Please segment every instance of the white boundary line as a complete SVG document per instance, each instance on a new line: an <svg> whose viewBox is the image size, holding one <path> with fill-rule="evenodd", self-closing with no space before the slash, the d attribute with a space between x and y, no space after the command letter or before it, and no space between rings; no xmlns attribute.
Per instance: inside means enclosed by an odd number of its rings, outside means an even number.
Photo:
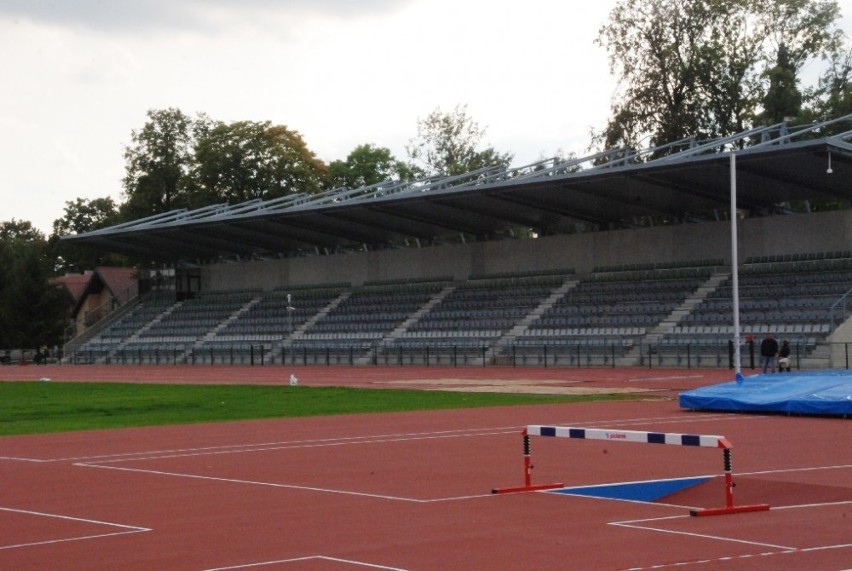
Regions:
<svg viewBox="0 0 852 571"><path fill-rule="evenodd" d="M670 530L663 528L655 527L648 525L636 525L645 522L657 522L678 519L684 519L692 517L688 515L677 515L672 516L634 520L629 520L614 522L608 522L608 525L657 532L667 534L702 538L737 543L783 550L794 550L798 549L794 547L739 539L691 532Z"/></svg>
<svg viewBox="0 0 852 571"><path fill-rule="evenodd" d="M91 535L69 537L60 539L48 540L8 545L0 545L0 550L10 549L31 546L46 545L74 541L93 539L152 531L152 529L141 527L70 516L3 507L0 507L0 511L66 520L104 526L121 528L124 531Z"/></svg>
<svg viewBox="0 0 852 571"><path fill-rule="evenodd" d="M162 457L158 455L190 456L197 455L247 452L328 445L358 444L380 439L380 442L412 440L428 438L444 438L479 435L479 433L490 434L507 434L515 432L513 427L499 427L500 428L465 429L424 432L370 435L297 440L187 448L172 449L101 455L58 458L49 461L78 461L101 460L112 462L117 462L125 458L129 460L144 459L150 455L155 458Z"/></svg>
<svg viewBox="0 0 852 571"><path fill-rule="evenodd" d="M229 571L242 569L246 569L271 565L318 560L322 560L343 563L349 565L355 565L372 569L377 569L387 571L406 571L405 569L374 564L358 561L326 556L318 555L316 556L311 556L247 564L241 565L207 569L204 571Z"/></svg>
<svg viewBox="0 0 852 571"><path fill-rule="evenodd" d="M308 491L341 495L348 495L352 496L423 504L481 498L492 498L494 494L478 494L454 497L423 499L344 490L291 484L269 482L199 475L195 474L113 466L99 464L77 463L76 466L108 470L122 471L211 481L287 489Z"/></svg>
<svg viewBox="0 0 852 571"><path fill-rule="evenodd" d="M82 462L97 461L111 463L115 462L193 456L211 455L297 448L305 448L325 446L337 446L349 444L360 444L376 442L381 443L414 440L444 438L520 433L521 427L513 427L470 429L464 429L445 431L372 435L270 442L156 450L109 454L78 456L43 459L12 457L0 457L0 459L45 463L56 462Z"/></svg>
<svg viewBox="0 0 852 571"><path fill-rule="evenodd" d="M738 472L737 475L742 476L750 476L772 474L776 474L798 472L819 471L837 469L847 469L852 468L852 464L844 464L840 465L793 468L782 468L770 470L747 472Z"/></svg>
<svg viewBox="0 0 852 571"><path fill-rule="evenodd" d="M761 548L765 547L772 550L756 553L718 557L712 559L683 561L661 564L655 564L645 567L634 567L626 571L642 571L672 567L682 567L690 565L719 563L725 561L799 553L852 548L852 543L806 547L799 547L787 546L720 536L673 530L647 525L635 525L647 522L659 522L668 520L685 519L692 517L685 515L611 522L606 525L681 536L695 537L731 543L745 544ZM794 509L802 509L852 504L852 500L845 501L778 507L771 510Z"/></svg>
<svg viewBox="0 0 852 571"><path fill-rule="evenodd" d="M772 551L728 556L723 556L711 559L695 560L662 564L656 564L644 567L634 567L626 569L625 571L647 571L663 569L673 567L683 568L688 566L697 565L716 565L738 560L744 560L761 557L766 557L811 552L850 548L852 544L841 544L837 545L811 548Z"/></svg>
<svg viewBox="0 0 852 571"><path fill-rule="evenodd" d="M462 429L442 431L370 435L272 442L158 450L95 455L49 458L6 457L0 455L0 460L39 462L82 462L94 460L108 462L117 462L125 458L129 460L165 457L167 454L176 456L249 452L290 448L303 444L317 444L340 445L348 443L363 443L379 439L383 442L390 442L432 438L508 434L521 431L526 425ZM711 422L721 419L730 419L731 415L709 414L701 417L671 416L593 421L581 421L576 419L548 422L547 424L581 423L590 426L632 426L704 422ZM765 416L749 416L737 420L753 420L769 418Z"/></svg>

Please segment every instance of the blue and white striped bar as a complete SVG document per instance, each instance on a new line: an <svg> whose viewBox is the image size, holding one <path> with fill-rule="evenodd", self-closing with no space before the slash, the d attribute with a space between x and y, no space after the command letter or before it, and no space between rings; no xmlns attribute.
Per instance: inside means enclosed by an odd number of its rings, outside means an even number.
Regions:
<svg viewBox="0 0 852 571"><path fill-rule="evenodd" d="M731 446L723 436L713 435L702 435L667 433L608 429L599 429L534 425L528 425L527 434L534 436L544 436L580 439L663 444L685 446L691 446L721 448L727 448Z"/></svg>

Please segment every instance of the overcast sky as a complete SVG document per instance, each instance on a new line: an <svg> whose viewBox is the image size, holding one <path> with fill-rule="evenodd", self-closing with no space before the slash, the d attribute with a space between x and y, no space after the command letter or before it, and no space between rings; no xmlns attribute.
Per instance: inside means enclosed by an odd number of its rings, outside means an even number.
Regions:
<svg viewBox="0 0 852 571"><path fill-rule="evenodd" d="M123 152L134 130L144 126L147 110L177 107L190 116L202 111L217 121L270 121L299 131L312 151L325 162L345 158L356 145L367 143L389 148L398 158L405 158L404 146L416 133L416 122L437 108L449 113L457 104L467 104L470 117L487 129L484 143L514 155L516 167L564 151L585 154L591 128L599 129L606 123L613 87L604 50L592 42L617 0L577 1L545 0L0 0L0 42L3 88L0 92L0 221L27 220L47 234L69 200L110 196L122 202ZM840 1L844 16L852 15L852 0ZM850 36L847 16L843 27Z"/></svg>

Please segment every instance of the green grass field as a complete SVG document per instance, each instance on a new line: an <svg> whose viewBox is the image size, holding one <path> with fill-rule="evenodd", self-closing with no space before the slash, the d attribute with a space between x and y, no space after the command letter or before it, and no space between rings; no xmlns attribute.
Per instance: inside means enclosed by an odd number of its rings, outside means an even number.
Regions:
<svg viewBox="0 0 852 571"><path fill-rule="evenodd" d="M43 433L82 430L255 419L447 409L530 404L582 402L630 398L623 395L557 396L430 391L365 389L330 387L203 385L169 385L101 383L0 382L0 435Z"/></svg>

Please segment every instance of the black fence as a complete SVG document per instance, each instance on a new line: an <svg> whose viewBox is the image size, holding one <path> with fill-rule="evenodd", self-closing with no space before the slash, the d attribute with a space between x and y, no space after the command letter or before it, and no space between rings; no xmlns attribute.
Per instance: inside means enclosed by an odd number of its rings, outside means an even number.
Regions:
<svg viewBox="0 0 852 571"><path fill-rule="evenodd" d="M617 341L606 343L551 343L511 345L495 352L488 344L445 344L387 345L358 343L348 344L316 344L297 346L285 346L269 344L244 344L203 348L181 347L164 347L128 348L109 351L102 349L80 349L67 356L62 362L74 364L227 365L278 366L284 365L349 366L426 366L592 367L703 368L735 368L734 343L627 344ZM754 342L741 345L741 365L743 369L756 369L761 365ZM792 367L800 370L802 361L812 349L804 342L792 344ZM846 343L846 369L852 365L852 348Z"/></svg>

